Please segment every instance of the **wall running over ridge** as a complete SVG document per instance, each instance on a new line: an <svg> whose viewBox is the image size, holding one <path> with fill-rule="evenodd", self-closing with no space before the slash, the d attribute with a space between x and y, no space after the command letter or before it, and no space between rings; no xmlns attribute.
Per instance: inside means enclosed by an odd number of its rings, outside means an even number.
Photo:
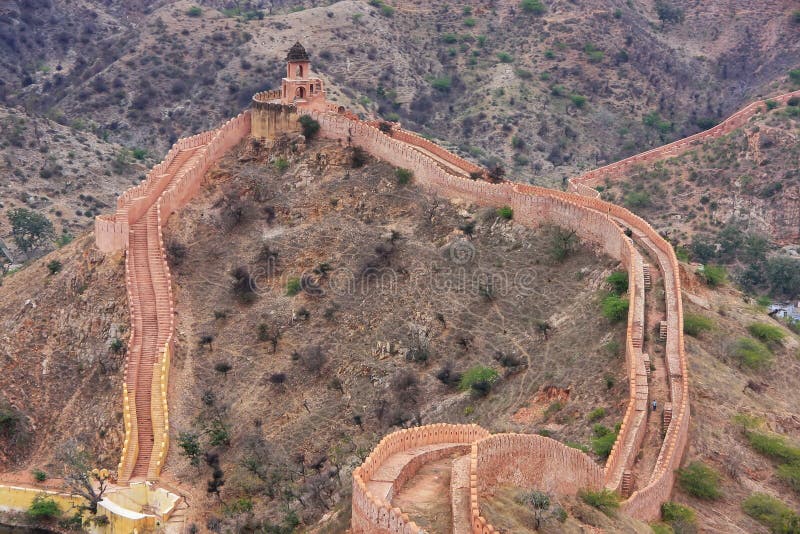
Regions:
<svg viewBox="0 0 800 534"><path fill-rule="evenodd" d="M199 191L202 179L209 167L250 133L250 114L246 111L215 130L179 140L168 153L164 161L153 167L143 183L124 192L118 200L116 213L109 217L97 217L95 230L97 247L106 252L128 248L128 230L150 209L155 209L157 216L157 246L148 251L149 265L158 275L152 277L156 298L163 302L159 307L159 330L169 332L154 367L151 391L135 391L137 369L126 361L123 389L123 412L125 431L122 454L118 468L118 477L123 483L129 479L138 455L138 435L135 395L149 395L151 399L151 416L154 444L147 472L148 480L158 479L165 460L169 444L169 416L167 398L170 361L173 350L174 314L170 271L167 263L162 230L170 214L182 207ZM140 329L134 325L141 324L136 305L139 301L139 282L130 264L126 260L126 283L128 288L132 328L129 343L129 354L133 353L133 347L142 342ZM191 166L180 168L174 176L167 173L167 169L180 152L195 149Z"/></svg>
<svg viewBox="0 0 800 534"><path fill-rule="evenodd" d="M632 166L647 164L656 161L677 156L691 149L705 140L718 138L728 134L746 125L751 118L767 110L766 103L768 99L784 105L792 97L800 97L800 90L767 99L754 102L732 115L716 126L688 137L676 141L590 171L570 180L570 190L582 194L587 193L586 188L597 194L591 187L600 185L607 179L613 179L630 170Z"/></svg>
<svg viewBox="0 0 800 534"><path fill-rule="evenodd" d="M646 486L632 495L623 506L634 518L651 519L657 516L660 504L669 498L673 482L672 469L678 466L685 447L688 423L686 368L681 329L677 327L682 321L677 262L672 247L644 221L625 209L597 199L538 187L512 183L494 184L457 177L449 173L436 161L407 144L420 142L410 137L396 138L397 131L389 135L366 123L327 113L309 112L321 125L321 133L324 137L354 144L375 156L396 166L412 169L417 184L433 192L449 198L459 198L490 206L512 206L517 221L530 225L552 222L575 230L581 238L602 246L608 254L620 260L629 271L631 302L627 326L626 359L628 370L630 398L617 441L603 471L603 486L619 489L623 471L632 465L644 435L647 404L647 380L641 348L634 347L634 335L641 336L641 330L634 330L635 323L643 324L644 293L642 259L615 219L651 240L669 261L664 276L670 278L672 291L667 304L673 319L668 326L668 350L670 380L673 393L673 417L661 450L656 468ZM435 154L469 173L474 171L474 166L463 165L456 155L447 156L440 148ZM360 509L354 502L354 532L384 532L360 527L361 522L371 523L360 515ZM566 468L557 461L553 473ZM383 501L382 505L391 516L391 506ZM574 454L561 444L563 454ZM358 484L354 479L354 495L359 491ZM485 531L479 525L475 525L476 533ZM486 532L492 532L491 526L486 525Z"/></svg>

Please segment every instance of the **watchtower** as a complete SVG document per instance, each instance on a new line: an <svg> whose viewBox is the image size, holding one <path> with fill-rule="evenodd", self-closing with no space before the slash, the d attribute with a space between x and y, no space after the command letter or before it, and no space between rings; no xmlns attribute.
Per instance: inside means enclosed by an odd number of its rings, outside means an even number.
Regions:
<svg viewBox="0 0 800 534"><path fill-rule="evenodd" d="M281 100L283 104L294 104L298 106L322 110L325 106L325 94L322 79L311 77L311 63L307 51L300 43L296 42L289 51L286 58L287 66L286 77L282 79Z"/></svg>
<svg viewBox="0 0 800 534"><path fill-rule="evenodd" d="M304 110L323 111L329 110L322 79L311 77L311 62L305 48L297 41L289 51L286 58L286 77L282 78L281 89L257 93L253 98L251 117L251 132L253 137L265 140L273 140L280 135L300 131L298 119Z"/></svg>

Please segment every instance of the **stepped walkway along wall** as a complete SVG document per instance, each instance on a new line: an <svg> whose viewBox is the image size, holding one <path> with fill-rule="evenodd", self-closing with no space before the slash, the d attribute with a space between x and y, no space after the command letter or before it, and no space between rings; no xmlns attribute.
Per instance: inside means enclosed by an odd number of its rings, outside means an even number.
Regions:
<svg viewBox="0 0 800 534"><path fill-rule="evenodd" d="M454 532L497 532L481 514L480 499L496 485L510 483L531 488L545 483L558 491L573 493L581 488L610 487L629 495L622 508L634 517L649 519L657 516L660 504L668 499L687 439L689 416L678 263L671 246L650 225L627 210L600 200L589 184L624 170L627 166L672 156L690 147L694 141L726 134L743 125L763 107L763 102L755 102L711 130L585 174L570 181L571 193L507 182L495 184L469 179L483 169L412 133L397 129L387 133L331 104L326 111L305 111L321 123L321 136L362 147L376 157L413 171L418 184L434 193L490 206L511 206L515 211L515 219L529 226L552 222L575 230L580 237L600 246L610 255L620 260L629 273L631 304L628 317L626 351L630 398L617 441L603 468L582 453L546 437L523 435L492 435L477 426L431 425L393 433L383 439L353 475L353 532L422 532L413 521L390 501L423 464L454 455L464 459L454 463L453 481L461 480L463 485L451 488ZM126 250L126 276L132 325L123 389L125 440L118 471L118 481L158 480L169 442L167 392L174 325L174 305L161 228L170 214L187 203L199 189L203 175L210 166L251 131L250 112L245 112L220 128L178 141L161 164L156 165L143 182L120 195L115 215L96 218L96 245L105 252ZM666 308L666 376L670 398L670 415L653 470L644 480L632 481L630 474L647 430L649 358L642 351L645 279L643 253L655 261L664 280ZM782 104L800 91L774 99Z"/></svg>
<svg viewBox="0 0 800 534"><path fill-rule="evenodd" d="M169 439L169 418L167 402L167 391L174 325L174 308L170 278L162 236L162 226L171 213L183 206L199 190L201 179L209 167L250 132L250 115L247 111L218 129L179 140L168 153L164 161L154 167L143 182L120 195L115 215L97 217L95 230L97 246L107 252L126 249L126 277L132 326L123 387L123 405L125 436L122 455L118 468L118 482L123 483L133 480L157 480L166 457Z"/></svg>

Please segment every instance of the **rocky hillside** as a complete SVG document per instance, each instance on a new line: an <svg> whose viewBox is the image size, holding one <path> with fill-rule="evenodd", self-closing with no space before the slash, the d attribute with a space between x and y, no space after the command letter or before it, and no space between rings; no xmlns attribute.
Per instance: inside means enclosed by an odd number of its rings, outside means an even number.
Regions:
<svg viewBox="0 0 800 534"><path fill-rule="evenodd" d="M580 246L560 264L552 257L554 229L531 231L491 210L430 198L390 167L322 140L308 144L287 144L271 152L250 143L241 145L206 176L204 190L189 206L171 218L166 233L175 286L179 324L170 403L174 431L166 478L189 493L194 523L216 531L315 525L317 532L341 532L347 522L349 474L381 436L399 426L442 421L478 423L494 431L542 432L591 451L596 423L610 428L620 420L626 394L619 351L622 330L601 317L598 297L608 290L604 279L618 266ZM4 338L3 428L0 437L6 481L27 478L34 467L58 473L57 453L80 441L106 466L115 464L122 435L120 381L127 322L121 257L98 255L88 235L6 277L0 291ZM699 526L714 531L767 532L741 509L741 501L756 491L771 494L796 507L799 502L782 459L756 447L759 435L790 444L800 440L800 428L793 413L798 339L731 288L712 290L687 272L684 277L693 418L687 462L699 461L719 473L716 500L698 499L678 485L673 499L694 508ZM596 514L579 502L566 500L567 526L641 531L641 525ZM220 470L226 484L215 486L212 465ZM752 329L754 323L766 323L774 330ZM221 501L207 489L219 489Z"/></svg>
<svg viewBox="0 0 800 534"><path fill-rule="evenodd" d="M0 289L0 456L0 480L29 480L31 469L41 469L58 478L62 466L54 460L62 453L77 446L92 454L99 466L112 468L116 467L123 437L121 401L122 369L129 325L124 276L124 262L120 256L104 256L95 249L93 235L83 235L68 245L4 277Z"/></svg>
<svg viewBox="0 0 800 534"><path fill-rule="evenodd" d="M10 209L21 208L42 212L53 224L56 236L62 243L92 227L97 214L111 210L119 194L145 174L145 166L153 160L145 153L134 153L119 145L105 141L90 131L90 125L77 121L68 126L15 109L0 106L0 173L3 177L0 187L0 237L13 252L14 259L22 258L11 236L10 220L6 217Z"/></svg>
<svg viewBox="0 0 800 534"><path fill-rule="evenodd" d="M796 133L800 120L800 101L796 99L785 106L777 106L753 120L745 127L719 139L703 142L681 156L652 164L640 166L599 186L603 198L626 206L642 216L673 241L694 262L727 264L737 281L748 290L761 293L770 293L773 297L794 299L800 296L800 276L792 273L800 270L800 172L797 167L800 150Z"/></svg>
<svg viewBox="0 0 800 534"><path fill-rule="evenodd" d="M285 52L299 38L312 53L317 70L330 81L331 97L367 114L377 114L452 143L464 154L486 163L501 162L516 179L554 185L576 172L705 128L759 95L775 94L788 86L787 72L798 67L799 47L790 2L771 0L755 8L745 0L702 2L690 0L584 2L544 1L545 11L525 10L518 1L439 2L346 0L315 8L311 2L235 2L213 1L107 2L48 0L12 0L0 8L0 66L3 70L2 99L40 113L93 123L114 142L160 154L179 136L208 128L245 107L254 91L278 85Z"/></svg>
<svg viewBox="0 0 800 534"><path fill-rule="evenodd" d="M170 220L166 233L173 265L179 323L171 413L178 436L218 456L227 481L221 491L224 502L246 502L249 510L220 509L204 491L211 472L202 460L194 466L176 439L166 467L181 483L196 488L196 521L255 526L292 519L287 510L312 525L326 509L348 510L349 474L382 435L397 427L438 422L475 422L497 431L548 432L551 436L588 446L593 433L587 412L602 407L605 412L595 420L611 427L621 419L627 395L620 352L622 327L600 317L598 297L615 264L582 247L560 264L549 258L553 230L533 232L488 210L432 198L412 184L400 184L394 168L375 161L353 169L353 154L327 142L316 141L303 153L290 150L269 153L246 145L207 176L204 193Z"/></svg>

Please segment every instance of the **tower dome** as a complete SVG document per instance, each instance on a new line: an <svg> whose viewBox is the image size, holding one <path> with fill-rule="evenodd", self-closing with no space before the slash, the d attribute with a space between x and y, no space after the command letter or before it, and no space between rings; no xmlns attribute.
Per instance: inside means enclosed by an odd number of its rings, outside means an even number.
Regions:
<svg viewBox="0 0 800 534"><path fill-rule="evenodd" d="M292 46L287 55L286 60L287 62L310 61L309 55L299 41Z"/></svg>

